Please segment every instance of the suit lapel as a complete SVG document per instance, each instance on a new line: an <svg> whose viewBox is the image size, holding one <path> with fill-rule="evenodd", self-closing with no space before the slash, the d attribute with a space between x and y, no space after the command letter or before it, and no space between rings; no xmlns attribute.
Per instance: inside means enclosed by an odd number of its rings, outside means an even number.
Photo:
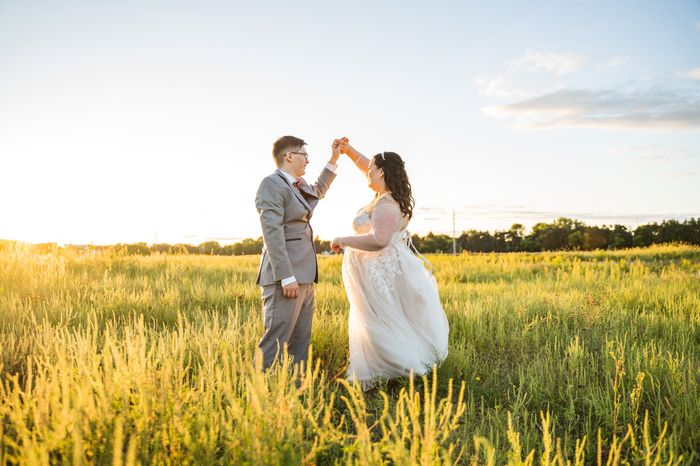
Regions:
<svg viewBox="0 0 700 466"><path fill-rule="evenodd" d="M290 188L299 201L305 206L305 208L311 212L312 210L310 206L300 191L292 185L284 174L278 169L276 173L281 177Z"/></svg>
<svg viewBox="0 0 700 466"><path fill-rule="evenodd" d="M313 191L305 181L303 181L303 182L300 187L300 188L303 192L309 196L314 198L315 199L319 199L318 195Z"/></svg>

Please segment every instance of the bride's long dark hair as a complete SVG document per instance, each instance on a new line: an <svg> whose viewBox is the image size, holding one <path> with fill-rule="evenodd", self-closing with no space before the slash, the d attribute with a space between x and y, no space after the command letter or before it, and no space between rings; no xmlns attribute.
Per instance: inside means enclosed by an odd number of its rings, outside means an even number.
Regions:
<svg viewBox="0 0 700 466"><path fill-rule="evenodd" d="M393 152L383 152L374 156L374 161L377 168L383 169L385 182L387 191L391 192L392 196L398 203L403 214L412 219L413 210L415 203L412 193L411 185L409 181L404 162L398 154Z"/></svg>

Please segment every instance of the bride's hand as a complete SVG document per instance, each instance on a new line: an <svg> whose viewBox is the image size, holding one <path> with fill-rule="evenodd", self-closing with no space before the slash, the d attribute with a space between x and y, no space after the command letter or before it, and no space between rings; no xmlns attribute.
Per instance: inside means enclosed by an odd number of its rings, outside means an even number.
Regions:
<svg viewBox="0 0 700 466"><path fill-rule="evenodd" d="M345 247L345 246L341 241L342 238L338 237L332 241L331 248L334 253L338 253L339 251Z"/></svg>
<svg viewBox="0 0 700 466"><path fill-rule="evenodd" d="M343 137L338 140L339 142L340 152L347 155L350 149L349 140L347 137Z"/></svg>

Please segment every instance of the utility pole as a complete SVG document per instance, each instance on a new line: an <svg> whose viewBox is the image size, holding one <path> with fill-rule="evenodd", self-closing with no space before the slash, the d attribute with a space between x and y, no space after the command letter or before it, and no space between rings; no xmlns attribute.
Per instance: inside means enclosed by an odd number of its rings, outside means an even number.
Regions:
<svg viewBox="0 0 700 466"><path fill-rule="evenodd" d="M456 236L455 217L455 211L453 208L452 213L452 218L453 240L453 255L456 255Z"/></svg>

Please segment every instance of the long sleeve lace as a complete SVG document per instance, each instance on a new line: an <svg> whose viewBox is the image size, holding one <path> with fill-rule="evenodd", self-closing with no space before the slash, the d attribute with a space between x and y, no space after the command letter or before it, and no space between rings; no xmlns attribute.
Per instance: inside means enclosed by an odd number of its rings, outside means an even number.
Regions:
<svg viewBox="0 0 700 466"><path fill-rule="evenodd" d="M356 249L367 251L377 251L386 247L390 242L395 232L399 231L402 221L402 214L400 208L392 202L379 202L373 210L371 217L371 228L368 234L343 237L339 240L345 246Z"/></svg>

